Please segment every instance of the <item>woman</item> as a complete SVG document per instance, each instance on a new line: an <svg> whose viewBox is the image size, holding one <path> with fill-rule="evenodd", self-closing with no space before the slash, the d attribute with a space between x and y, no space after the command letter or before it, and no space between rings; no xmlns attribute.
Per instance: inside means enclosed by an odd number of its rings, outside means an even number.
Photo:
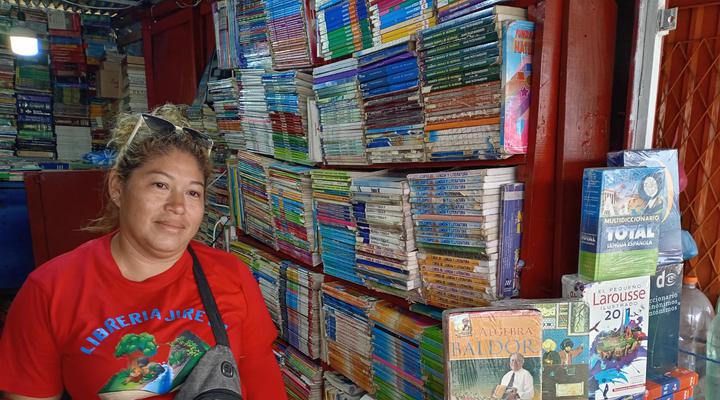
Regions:
<svg viewBox="0 0 720 400"><path fill-rule="evenodd" d="M32 273L13 302L0 344L0 389L10 398L59 398L65 390L75 399L109 398L138 399L164 394L170 399L203 354L215 341L193 276L188 244L195 251L209 283L227 330L246 400L286 399L283 382L271 346L277 334L256 283L247 267L232 255L191 241L199 229L204 213L205 191L211 171L209 156L213 141L198 132L177 128L172 124L187 126L178 107L165 105L150 115L128 115L119 119L113 139L118 148L118 157L108 176L107 186L110 200L102 217L94 223L94 228L108 233L46 263Z"/></svg>

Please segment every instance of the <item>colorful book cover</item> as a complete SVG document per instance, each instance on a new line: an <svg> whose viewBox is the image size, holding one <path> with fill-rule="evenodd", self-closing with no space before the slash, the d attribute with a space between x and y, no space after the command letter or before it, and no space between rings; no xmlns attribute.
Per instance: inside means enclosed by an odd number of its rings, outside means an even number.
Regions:
<svg viewBox="0 0 720 400"><path fill-rule="evenodd" d="M581 279L578 275L567 275L562 277L563 291L563 298L581 298L588 304L589 310L590 353L589 358L590 378L589 382L590 398L606 400L628 395L643 394L645 390L647 359L648 323L650 291L650 277L646 276L599 282L592 282Z"/></svg>
<svg viewBox="0 0 720 400"><path fill-rule="evenodd" d="M517 297L519 294L519 272L516 268L519 260L519 256L522 234L523 205L524 193L524 184L520 183L514 183L501 186L501 207L502 223L500 227L500 255L498 269L498 298L505 298Z"/></svg>
<svg viewBox="0 0 720 400"><path fill-rule="evenodd" d="M682 263L681 222L679 203L679 182L678 155L676 149L649 149L645 150L636 150L608 153L608 166L629 167L647 166L652 167L663 167L665 174L665 189L667 193L667 200L666 207L662 214L659 241L659 264L667 264Z"/></svg>
<svg viewBox="0 0 720 400"><path fill-rule="evenodd" d="M681 368L677 368L662 375L654 376L648 375L646 386L648 394L648 398L653 400L693 387L698 384L698 376L697 372Z"/></svg>
<svg viewBox="0 0 720 400"><path fill-rule="evenodd" d="M524 309L471 308L444 311L443 316L445 331L445 354L446 398L453 400L489 400L494 399L517 400L541 400L542 317L538 310Z"/></svg>
<svg viewBox="0 0 720 400"><path fill-rule="evenodd" d="M658 255L659 232L661 215L667 202L667 197L664 189L665 175L662 168L654 167L630 167L626 168L595 168L585 169L583 177L579 266L579 275L588 280L609 280L655 274Z"/></svg>
<svg viewBox="0 0 720 400"><path fill-rule="evenodd" d="M503 34L502 51L503 57L501 74L504 100L501 104L501 148L505 154L523 154L527 153L531 91L531 84L534 23L526 21L513 21L503 24Z"/></svg>
<svg viewBox="0 0 720 400"><path fill-rule="evenodd" d="M656 275L651 277L649 320L649 331L648 348L653 349L648 355L647 373L649 376L663 374L674 369L677 365L680 315L680 298L682 287L683 264L673 264L658 267Z"/></svg>

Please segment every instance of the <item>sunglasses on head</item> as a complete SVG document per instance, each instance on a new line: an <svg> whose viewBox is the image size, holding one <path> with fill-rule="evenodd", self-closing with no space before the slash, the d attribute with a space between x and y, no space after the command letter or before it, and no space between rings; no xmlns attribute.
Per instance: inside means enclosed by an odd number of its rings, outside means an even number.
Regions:
<svg viewBox="0 0 720 400"><path fill-rule="evenodd" d="M146 125L153 133L163 135L169 135L179 132L183 132L190 135L197 143L207 148L209 158L214 143L212 139L206 134L194 129L185 127L180 127L175 125L171 122L163 118L150 114L143 113L140 117L135 125L126 145L130 144L139 130L139 129L143 121Z"/></svg>

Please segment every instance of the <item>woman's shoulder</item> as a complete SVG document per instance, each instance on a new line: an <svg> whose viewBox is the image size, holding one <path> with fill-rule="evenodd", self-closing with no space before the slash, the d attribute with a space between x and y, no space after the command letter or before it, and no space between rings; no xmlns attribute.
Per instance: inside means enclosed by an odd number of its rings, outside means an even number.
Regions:
<svg viewBox="0 0 720 400"><path fill-rule="evenodd" d="M36 279L52 278L58 275L67 275L78 272L85 268L88 264L95 262L102 253L104 248L109 240L109 234L88 241L69 251L59 255L47 261L36 268L30 275L32 277Z"/></svg>
<svg viewBox="0 0 720 400"><path fill-rule="evenodd" d="M221 275L226 278L233 280L240 279L240 280L253 279L249 268L240 258L233 254L226 251L211 247L194 240L191 244L193 249L196 253L202 264L204 270L206 274Z"/></svg>

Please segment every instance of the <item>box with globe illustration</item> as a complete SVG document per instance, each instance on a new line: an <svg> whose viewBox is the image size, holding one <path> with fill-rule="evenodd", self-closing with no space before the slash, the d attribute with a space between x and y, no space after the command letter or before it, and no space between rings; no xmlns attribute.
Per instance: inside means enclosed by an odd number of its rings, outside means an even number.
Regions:
<svg viewBox="0 0 720 400"><path fill-rule="evenodd" d="M597 400L612 399L630 395L644 393L648 352L647 353L650 288L650 277L646 276L607 281L588 281L576 275L565 275L562 279L563 298L581 298L588 304L589 318L589 397Z"/></svg>
<svg viewBox="0 0 720 400"><path fill-rule="evenodd" d="M665 179L663 168L657 167L628 167L624 168L593 168L585 170L583 178L579 264L579 275L590 280L608 280L654 274L658 258L659 232L661 215L667 202L667 194L664 189Z"/></svg>

